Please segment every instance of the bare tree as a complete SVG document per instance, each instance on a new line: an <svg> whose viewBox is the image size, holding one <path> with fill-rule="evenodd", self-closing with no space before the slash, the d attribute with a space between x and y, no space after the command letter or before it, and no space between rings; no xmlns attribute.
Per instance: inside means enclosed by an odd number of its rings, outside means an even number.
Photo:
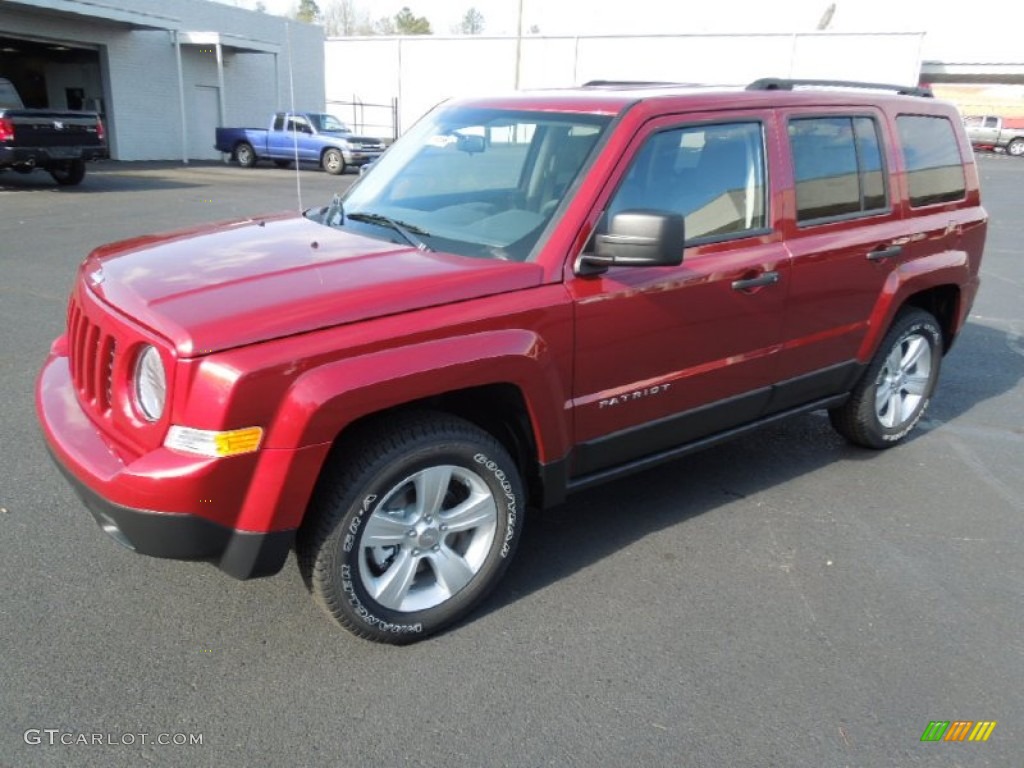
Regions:
<svg viewBox="0 0 1024 768"><path fill-rule="evenodd" d="M356 6L354 0L326 0L322 12L322 20L327 36L350 36L364 33L359 32L360 26L369 26L369 18L365 11L360 11Z"/></svg>
<svg viewBox="0 0 1024 768"><path fill-rule="evenodd" d="M391 17L382 17L373 23L371 29L373 31L368 34L391 35L399 34L395 24L395 20Z"/></svg>

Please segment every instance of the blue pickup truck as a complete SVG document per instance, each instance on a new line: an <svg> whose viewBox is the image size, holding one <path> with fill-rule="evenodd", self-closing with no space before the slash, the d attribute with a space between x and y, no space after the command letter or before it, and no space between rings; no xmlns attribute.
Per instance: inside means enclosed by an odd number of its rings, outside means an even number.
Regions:
<svg viewBox="0 0 1024 768"><path fill-rule="evenodd" d="M358 167L376 160L386 147L380 139L353 135L346 125L330 114L311 112L279 112L273 116L269 129L239 128L217 128L215 148L219 151L231 154L241 167L252 167L261 159L271 160L280 167L286 167L298 157L299 162L315 162L330 174L341 174L349 167Z"/></svg>

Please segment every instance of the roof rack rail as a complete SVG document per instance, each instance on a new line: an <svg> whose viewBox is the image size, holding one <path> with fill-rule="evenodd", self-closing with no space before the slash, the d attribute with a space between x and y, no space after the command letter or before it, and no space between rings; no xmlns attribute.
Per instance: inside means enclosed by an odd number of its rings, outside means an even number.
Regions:
<svg viewBox="0 0 1024 768"><path fill-rule="evenodd" d="M612 86L633 87L656 86L671 86L690 85L692 84L666 81L650 81L612 80L598 79L585 82L582 87L603 87Z"/></svg>
<svg viewBox="0 0 1024 768"><path fill-rule="evenodd" d="M844 88L851 88L892 91L900 95L905 95L923 97L934 97L931 89L927 87L851 81L820 79L803 79L763 78L750 83L745 90L791 90L799 86L810 86Z"/></svg>

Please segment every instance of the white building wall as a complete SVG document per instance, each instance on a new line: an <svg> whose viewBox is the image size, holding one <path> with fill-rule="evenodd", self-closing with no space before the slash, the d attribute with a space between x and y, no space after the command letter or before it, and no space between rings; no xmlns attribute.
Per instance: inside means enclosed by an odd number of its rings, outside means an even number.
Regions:
<svg viewBox="0 0 1024 768"><path fill-rule="evenodd" d="M923 33L857 34L813 33L741 35L680 35L522 38L519 56L518 86L523 89L570 87L595 79L664 81L732 85L742 85L764 77L790 77L916 84L920 73ZM417 36L410 37L332 38L325 43L327 101L361 101L382 103L398 97L400 130L405 130L428 109L450 97L500 93L517 87L516 38L471 36L455 37Z"/></svg>
<svg viewBox="0 0 1024 768"><path fill-rule="evenodd" d="M83 44L99 48L108 128L112 157L123 160L182 159L183 135L174 33L171 29L147 30L133 29L101 19L39 13L32 6L5 2L0 18L0 34ZM296 107L321 110L324 105L324 74L323 33L320 27L288 21L280 17L247 11L203 0L105 0L103 8L120 8L139 14L151 14L156 22L188 32L217 32L224 41L224 125L266 126L272 112L289 104L289 64L292 70ZM212 125L193 125L196 86L219 87L215 56L210 46L181 45L186 111L186 130L208 133L209 150L203 157L216 158ZM232 48L232 39L240 46L248 40L278 53L242 53ZM82 2L74 4L84 14L97 3ZM53 8L68 8L66 0L52 0ZM49 87L60 88L60 105L66 78ZM32 0L34 6L45 11L46 0Z"/></svg>

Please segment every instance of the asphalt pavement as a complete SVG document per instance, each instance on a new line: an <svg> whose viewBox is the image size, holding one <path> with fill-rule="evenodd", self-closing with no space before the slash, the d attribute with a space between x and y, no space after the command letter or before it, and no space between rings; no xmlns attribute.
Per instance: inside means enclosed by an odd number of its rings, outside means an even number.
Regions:
<svg viewBox="0 0 1024 768"><path fill-rule="evenodd" d="M370 644L337 628L309 598L293 559L273 578L238 583L207 565L145 558L123 550L102 534L48 458L33 412L32 385L51 342L61 331L76 266L91 248L110 241L183 226L323 203L353 180L309 169L297 174L270 167L105 163L93 167L80 188L60 189L44 173L0 178L0 766L588 766L1024 766L1024 217L1024 158L979 157L985 201L991 217L981 292L963 334L946 360L930 413L910 442L880 454L850 447L832 432L823 414L807 415L649 472L579 495L549 514L531 518L517 558L497 592L460 627L405 649ZM931 721L996 721L987 742L921 742Z"/></svg>

